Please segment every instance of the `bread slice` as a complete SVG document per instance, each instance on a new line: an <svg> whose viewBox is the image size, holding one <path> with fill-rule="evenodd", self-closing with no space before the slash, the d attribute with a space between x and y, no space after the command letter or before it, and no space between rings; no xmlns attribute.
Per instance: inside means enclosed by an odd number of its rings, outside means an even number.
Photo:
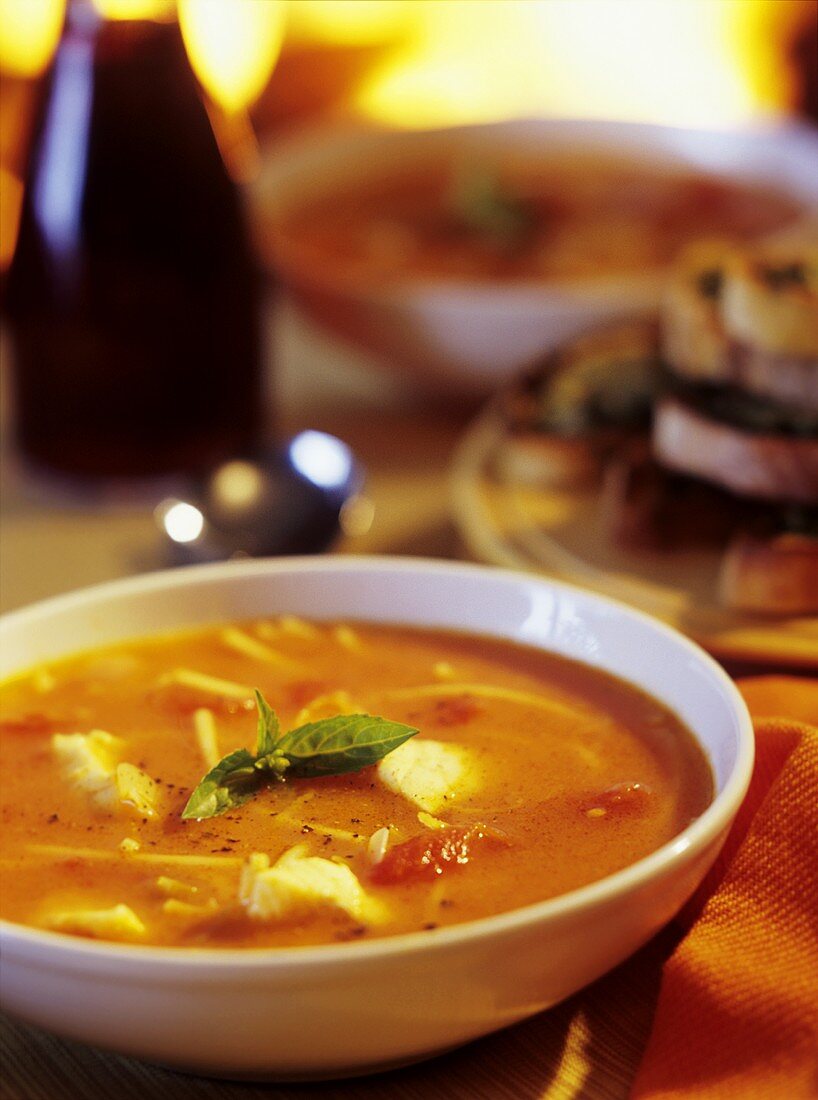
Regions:
<svg viewBox="0 0 818 1100"><path fill-rule="evenodd" d="M722 298L722 324L729 340L779 356L804 360L812 364L818 379L818 241L801 245L780 242L751 250L735 252L727 262Z"/></svg>
<svg viewBox="0 0 818 1100"><path fill-rule="evenodd" d="M661 345L663 356L674 373L681 377L698 382L718 382L729 378L729 349L721 318L721 297L725 266L732 247L729 241L715 239L696 242L682 252L670 279L662 302L661 315Z"/></svg>
<svg viewBox="0 0 818 1100"><path fill-rule="evenodd" d="M662 307L662 351L674 375L694 383L733 385L764 398L794 404L818 413L818 248L788 240L747 251L720 240L699 241L682 253L667 290Z"/></svg>
<svg viewBox="0 0 818 1100"><path fill-rule="evenodd" d="M569 342L535 365L519 385L499 396L498 408L506 427L505 439L498 455L498 473L507 479L542 488L580 488L597 482L606 457L636 435L644 436L648 429L652 402L662 383L663 375L658 356L658 334L655 320L637 317L586 333Z"/></svg>
<svg viewBox="0 0 818 1100"><path fill-rule="evenodd" d="M818 613L818 538L807 535L787 533L768 538L758 537L744 533L738 535L730 544L723 559L719 582L719 595L722 603L735 610L758 613L798 615Z"/></svg>

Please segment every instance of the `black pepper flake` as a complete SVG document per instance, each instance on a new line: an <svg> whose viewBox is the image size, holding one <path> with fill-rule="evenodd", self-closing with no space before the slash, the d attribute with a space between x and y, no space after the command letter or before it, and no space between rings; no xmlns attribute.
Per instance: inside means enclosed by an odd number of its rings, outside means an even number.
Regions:
<svg viewBox="0 0 818 1100"><path fill-rule="evenodd" d="M444 908L451 908L454 904L453 900L448 898L442 898L439 902L439 907Z"/></svg>
<svg viewBox="0 0 818 1100"><path fill-rule="evenodd" d="M59 821L59 817L57 813L53 813L48 816L47 820L47 824L51 824L55 823Z"/></svg>
<svg viewBox="0 0 818 1100"><path fill-rule="evenodd" d="M361 819L355 818L351 818L350 820L351 824L359 824L361 823Z"/></svg>
<svg viewBox="0 0 818 1100"><path fill-rule="evenodd" d="M778 267L766 267L761 270L760 275L773 291L780 291L792 286L806 285L806 269L802 263L791 263Z"/></svg>
<svg viewBox="0 0 818 1100"><path fill-rule="evenodd" d="M300 830L302 834L308 834L314 831L313 827L307 824L303 824Z"/></svg>
<svg viewBox="0 0 818 1100"><path fill-rule="evenodd" d="M325 834L322 842L325 846L330 843L331 843L332 839L333 839L331 835L327 834Z"/></svg>
<svg viewBox="0 0 818 1100"><path fill-rule="evenodd" d="M437 928L438 924L434 922L427 922L422 927L423 930L432 930Z"/></svg>
<svg viewBox="0 0 818 1100"><path fill-rule="evenodd" d="M700 273L696 280L699 293L704 297L710 299L716 299L720 296L723 284L723 273L717 269L711 269Z"/></svg>

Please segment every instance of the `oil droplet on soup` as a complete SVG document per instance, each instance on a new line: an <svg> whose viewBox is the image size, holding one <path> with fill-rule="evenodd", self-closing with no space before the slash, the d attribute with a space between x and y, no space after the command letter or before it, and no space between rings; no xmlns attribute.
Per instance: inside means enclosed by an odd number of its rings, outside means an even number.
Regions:
<svg viewBox="0 0 818 1100"><path fill-rule="evenodd" d="M284 615L130 642L71 657L23 674L2 685L0 915L9 920L74 935L144 944L208 947L303 945L377 937L465 922L559 895L617 871L669 842L707 807L714 792L709 766L691 734L673 713L629 684L564 658L487 637L359 623L314 622ZM256 688L277 714L279 736L306 726L307 759L277 775L256 762ZM374 762L340 773L374 728L353 715L375 715L418 731ZM183 820L182 812L206 775L223 775L216 815ZM356 729L357 747L340 745Z"/></svg>

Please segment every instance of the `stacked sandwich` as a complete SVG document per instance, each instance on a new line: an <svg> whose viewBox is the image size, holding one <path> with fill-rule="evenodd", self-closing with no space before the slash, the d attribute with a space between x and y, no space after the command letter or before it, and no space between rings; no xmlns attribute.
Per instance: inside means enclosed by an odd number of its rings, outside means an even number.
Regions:
<svg viewBox="0 0 818 1100"><path fill-rule="evenodd" d="M669 386L655 404L651 442L654 460L662 467L715 488L722 495L720 513L736 527L724 555L720 586L723 603L742 610L799 614L818 611L818 246L781 242L741 253L717 242L699 245L684 256L668 291L661 326L664 361L670 373Z"/></svg>
<svg viewBox="0 0 818 1100"><path fill-rule="evenodd" d="M790 614L818 613L818 234L813 245L780 241L749 249L718 241L701 242L683 254L670 281L659 321L628 321L581 336L541 361L501 403L508 437L498 466L502 475L544 488L575 492L598 486L600 507L613 542L648 555L703 548L721 556L719 595L725 606L748 612Z"/></svg>

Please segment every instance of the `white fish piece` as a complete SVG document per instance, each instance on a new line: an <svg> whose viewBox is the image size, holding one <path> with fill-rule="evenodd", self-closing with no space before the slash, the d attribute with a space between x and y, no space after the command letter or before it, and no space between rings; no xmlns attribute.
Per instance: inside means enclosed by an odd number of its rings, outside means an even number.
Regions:
<svg viewBox="0 0 818 1100"><path fill-rule="evenodd" d="M120 940L136 940L144 936L146 929L144 924L132 909L126 905L121 903L106 909L82 909L58 911L50 914L45 918L45 925L53 930L98 938Z"/></svg>
<svg viewBox="0 0 818 1100"><path fill-rule="evenodd" d="M380 781L391 790L412 802L427 814L435 815L454 800L470 796L483 786L482 770L469 749L457 744L415 737L401 744L376 764Z"/></svg>
<svg viewBox="0 0 818 1100"><path fill-rule="evenodd" d="M77 788L86 793L97 807L108 810L114 809L119 798L116 779L117 764L123 747L123 742L106 731L95 729L88 733L54 734L51 740L52 749L57 757L67 779Z"/></svg>
<svg viewBox="0 0 818 1100"><path fill-rule="evenodd" d="M367 895L353 871L345 864L321 857L308 855L306 845L297 845L287 850L272 866L268 855L254 852L243 866L238 897L252 919L277 920L306 915L324 908L341 910L356 920L370 922L382 919L384 911L381 903Z"/></svg>
<svg viewBox="0 0 818 1100"><path fill-rule="evenodd" d="M114 811L121 805L143 817L153 817L157 812L158 789L154 781L134 765L120 761L125 742L105 731L96 729L88 733L54 734L51 740L52 748L60 763L68 781L88 796L96 808L106 811Z"/></svg>

